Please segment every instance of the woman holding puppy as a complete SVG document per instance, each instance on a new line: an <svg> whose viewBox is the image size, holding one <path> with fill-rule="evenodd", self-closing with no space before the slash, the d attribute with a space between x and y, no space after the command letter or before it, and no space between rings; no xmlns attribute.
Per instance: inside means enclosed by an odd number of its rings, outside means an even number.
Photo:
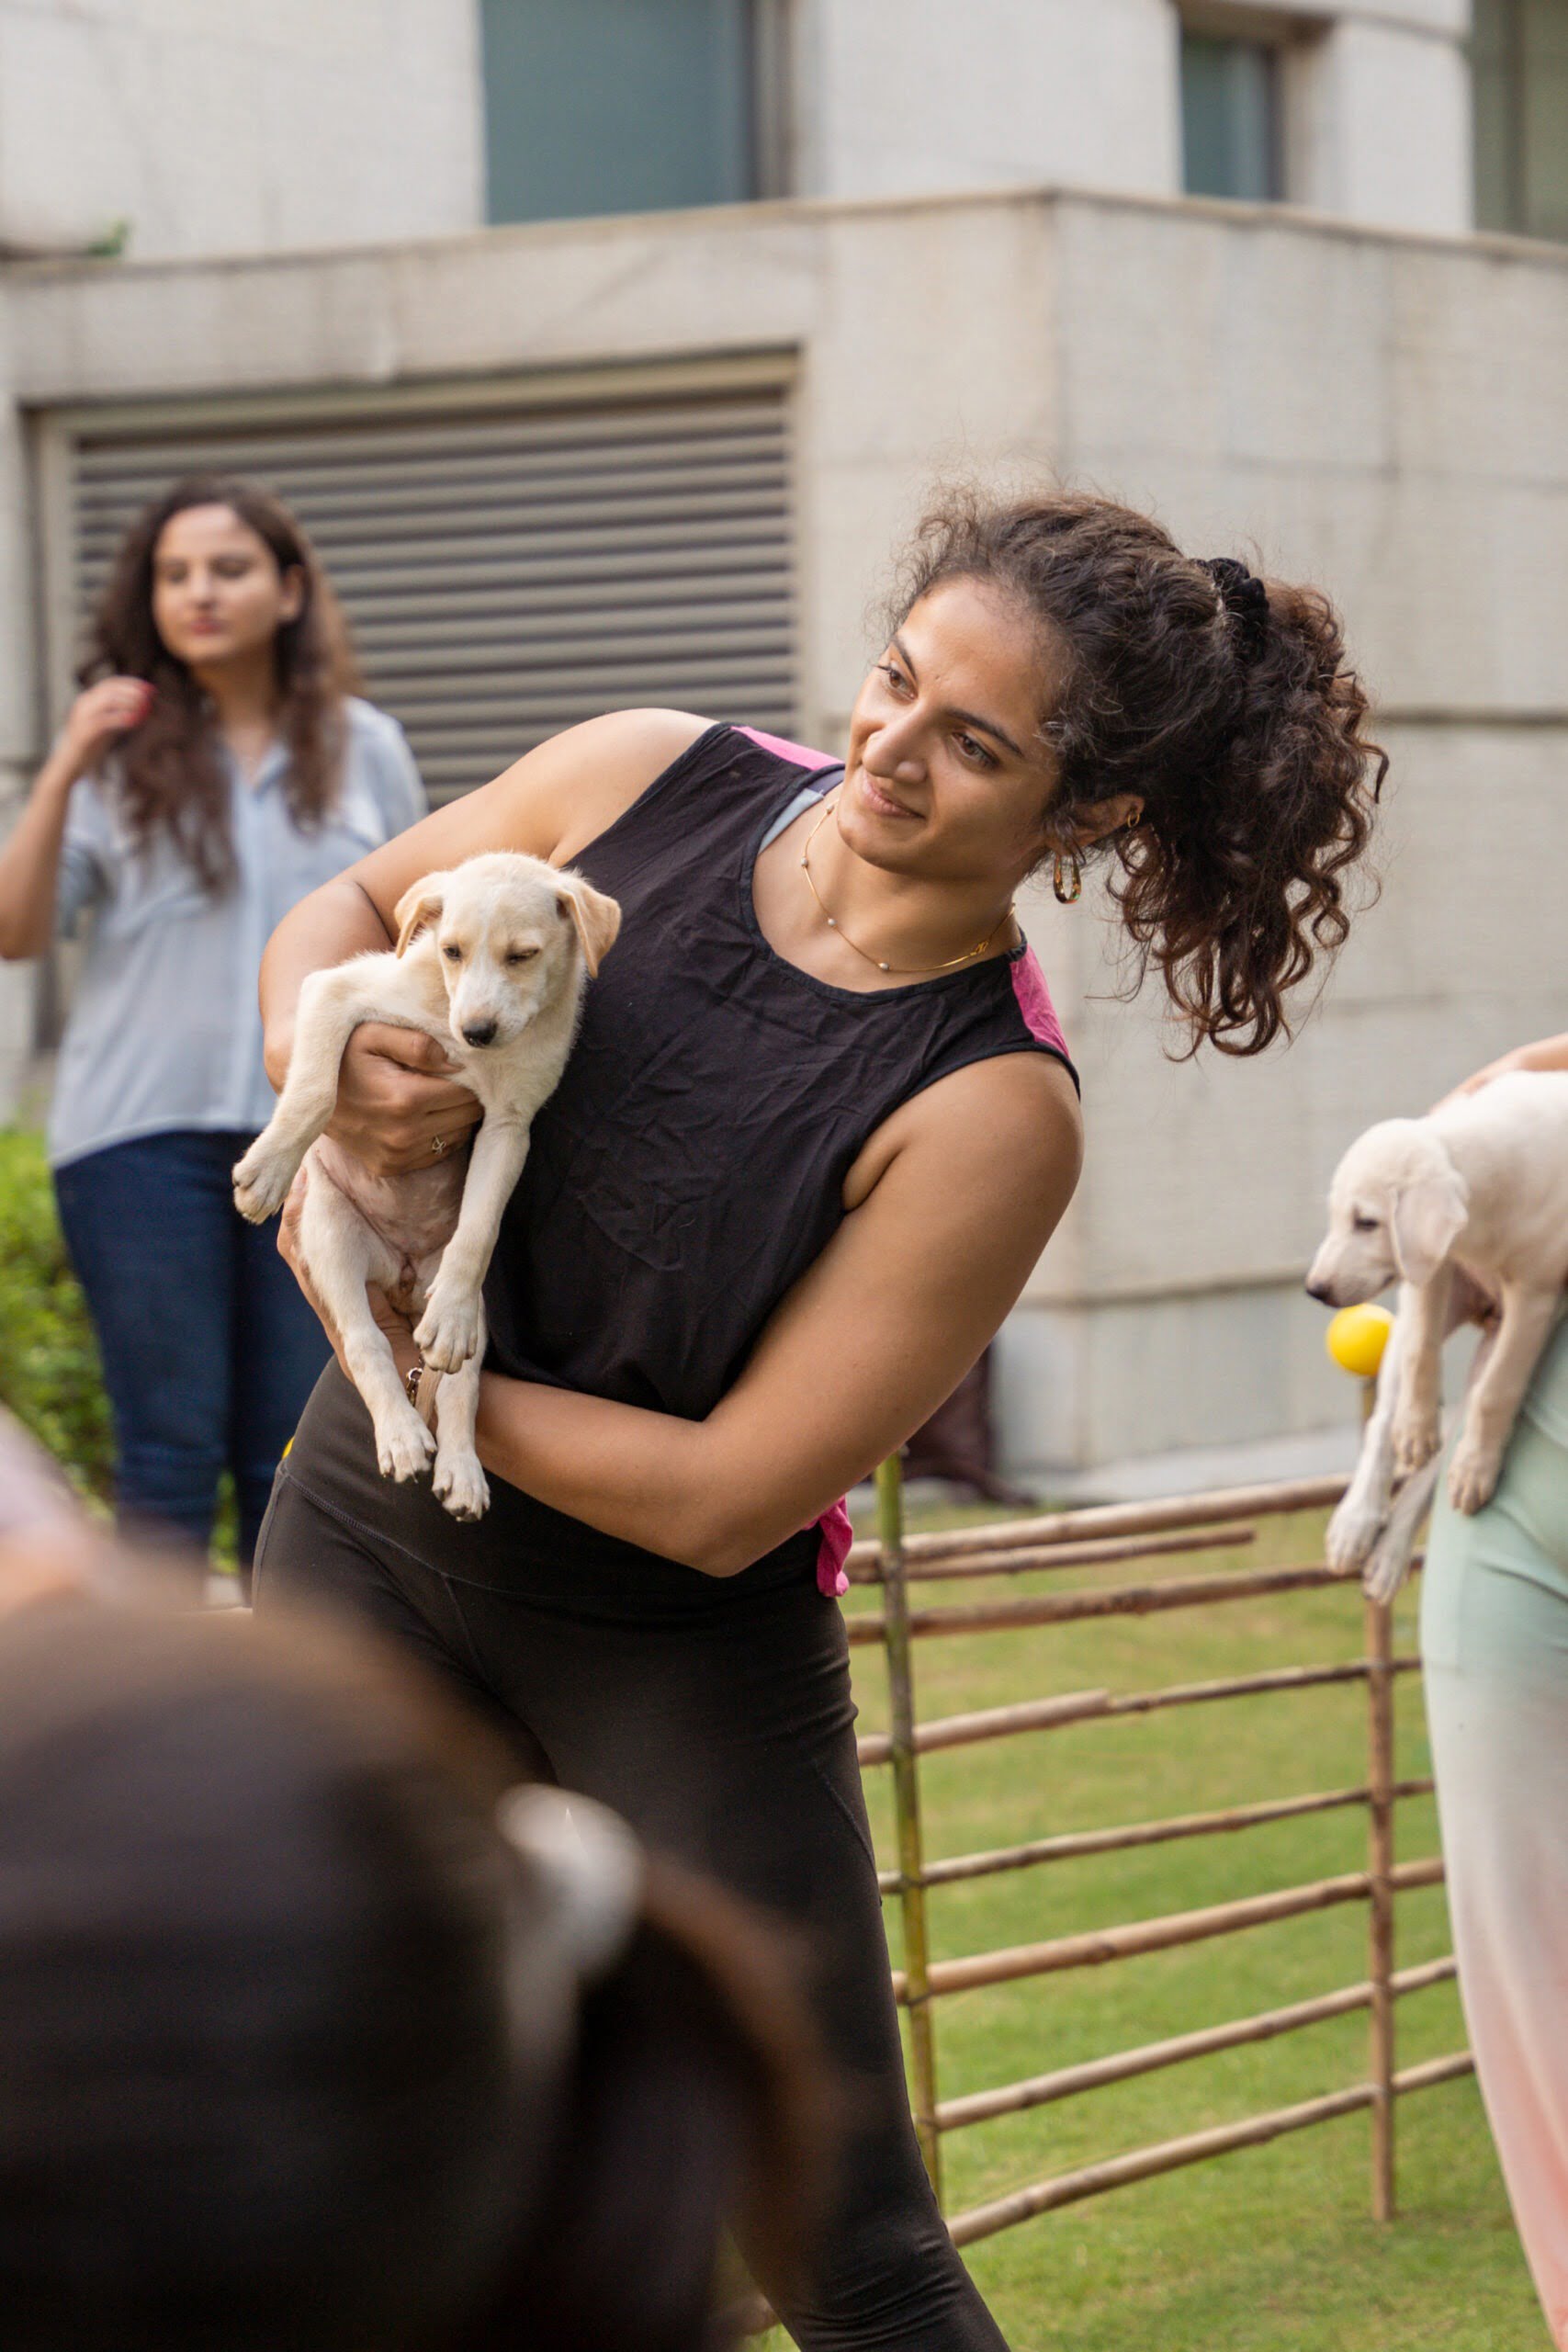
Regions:
<svg viewBox="0 0 1568 2352"><path fill-rule="evenodd" d="M133 525L118 552L80 674L83 687L0 860L0 956L39 956L57 933L87 935L57 1071L49 1138L62 1222L96 1329L116 1428L119 1512L207 1546L222 1469L236 1482L241 1561L248 1563L276 1462L326 1355L319 1329L271 1246L233 1211L228 1170L273 1110L255 1007L256 975L268 934L291 906L420 817L425 799L397 722L357 698L346 630L308 540L280 503L252 484L195 476L176 484Z"/></svg>
<svg viewBox="0 0 1568 2352"><path fill-rule="evenodd" d="M1423 1668L1461 1993L1483 2097L1518 2226L1555 2346L1568 2352L1568 1851L1562 1799L1568 1778L1568 1319L1547 1343L1520 1408L1495 1492L1473 1516L1454 1510L1440 1480L1428 1536L1421 1602ZM1568 1033L1517 1048L1467 1080L1463 1092L1516 1071L1568 1071Z"/></svg>
<svg viewBox="0 0 1568 2352"><path fill-rule="evenodd" d="M1155 523L1104 501L1061 496L1005 507L957 503L927 521L852 716L845 761L668 710L622 713L571 729L304 903L274 938L262 975L269 1068L281 1078L304 975L391 938L393 907L422 875L496 847L573 864L624 912L563 1081L539 1114L486 1288L492 1342L478 1429L494 1501L478 1528L456 1527L425 1490L380 1480L360 1399L335 1370L323 1376L279 1479L260 1552L259 1605L297 1593L336 1599L415 1646L553 1777L617 1805L646 1838L794 1920L852 2127L807 2288L781 2307L807 2352L884 2346L969 2352L1002 2342L953 2251L924 2176L911 2129L855 1747L844 1626L832 1606L842 1494L947 1396L1009 1312L1074 1190L1081 1149L1076 1084L1044 985L1012 911L1019 886L1043 863L1066 901L1098 853L1135 954L1155 966L1194 1042L1251 1054L1280 1032L1285 991L1345 935L1342 877L1367 844L1379 758L1362 735L1366 701L1322 596L1182 554ZM333 1134L375 1166L412 1168L473 1123L459 1090L389 1071L363 1031L345 1054ZM400 1366L417 1371L411 1334L388 1314Z"/></svg>

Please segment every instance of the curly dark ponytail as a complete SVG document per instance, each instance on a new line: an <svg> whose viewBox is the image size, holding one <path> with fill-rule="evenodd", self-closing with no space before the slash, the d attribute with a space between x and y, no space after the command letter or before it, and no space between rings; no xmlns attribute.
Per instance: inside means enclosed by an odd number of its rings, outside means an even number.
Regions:
<svg viewBox="0 0 1568 2352"><path fill-rule="evenodd" d="M1006 504L961 494L928 515L917 533L897 605L900 614L946 579L976 578L1006 591L1049 628L1066 675L1040 729L1055 760L1059 782L1045 818L1048 849L1077 850L1074 811L1128 791L1144 802L1143 822L1109 839L1117 869L1109 884L1134 950L1139 981L1153 961L1193 1039L1238 1056L1257 1053L1285 1029L1284 995L1348 934L1343 876L1365 853L1387 759L1363 732L1369 698L1348 658L1337 613L1319 591L1255 579L1233 560L1190 560L1154 520L1100 497L1068 493Z"/></svg>

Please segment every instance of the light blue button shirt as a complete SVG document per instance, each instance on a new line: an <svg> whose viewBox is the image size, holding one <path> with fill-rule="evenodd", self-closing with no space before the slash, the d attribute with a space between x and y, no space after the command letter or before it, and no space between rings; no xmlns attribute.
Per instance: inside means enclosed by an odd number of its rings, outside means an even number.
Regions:
<svg viewBox="0 0 1568 2352"><path fill-rule="evenodd" d="M412 754L399 723L367 702L348 702L349 746L333 808L315 831L296 827L285 798L286 752L276 745L252 783L229 761L235 885L214 899L163 832L141 851L131 841L113 787L85 777L73 787L62 848L57 898L57 925L65 937L85 929L87 941L59 1060L50 1125L50 1156L56 1166L137 1136L182 1129L259 1132L276 1102L263 1063L257 990L261 956L272 931L297 901L423 816L427 804Z"/></svg>

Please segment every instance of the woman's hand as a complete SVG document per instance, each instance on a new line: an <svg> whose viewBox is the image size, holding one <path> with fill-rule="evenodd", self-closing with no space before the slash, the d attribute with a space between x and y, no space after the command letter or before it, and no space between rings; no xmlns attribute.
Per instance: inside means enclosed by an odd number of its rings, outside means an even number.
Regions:
<svg viewBox="0 0 1568 2352"><path fill-rule="evenodd" d="M17 960L44 953L52 935L60 858L73 788L117 737L146 718L154 691L143 679L116 676L91 686L79 695L37 780L20 818L0 853L0 960Z"/></svg>
<svg viewBox="0 0 1568 2352"><path fill-rule="evenodd" d="M303 1169L295 1179L280 1216L278 1249L328 1337L341 1371L351 1382L354 1376L344 1352L342 1338L310 1280L301 1253L299 1229L307 1177ZM377 1284L367 1284L367 1296L373 1318L387 1339L400 1378L406 1379L410 1369L423 1360L414 1342L412 1321Z"/></svg>
<svg viewBox="0 0 1568 2352"><path fill-rule="evenodd" d="M326 1132L377 1175L392 1175L431 1166L454 1146L466 1146L484 1115L477 1098L452 1075L454 1068L437 1040L426 1034L383 1023L367 1023L355 1030L343 1057L336 1109Z"/></svg>
<svg viewBox="0 0 1568 2352"><path fill-rule="evenodd" d="M78 695L65 721L55 751L62 766L75 779L94 769L117 738L144 721L154 701L154 689L149 682L133 676L117 675L96 682Z"/></svg>

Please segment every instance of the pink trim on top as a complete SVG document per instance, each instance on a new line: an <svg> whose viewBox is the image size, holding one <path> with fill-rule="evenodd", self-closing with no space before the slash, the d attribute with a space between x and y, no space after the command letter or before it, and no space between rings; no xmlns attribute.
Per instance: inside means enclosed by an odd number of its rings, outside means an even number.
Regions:
<svg viewBox="0 0 1568 2352"><path fill-rule="evenodd" d="M826 1598L841 1598L850 1587L843 1566L852 1540L852 1530L845 1501L840 1498L815 1522L821 1535L816 1567L818 1589Z"/></svg>
<svg viewBox="0 0 1568 2352"><path fill-rule="evenodd" d="M1045 979L1032 949L1027 947L1023 955L1013 962L1010 968L1013 990L1024 1022L1036 1041L1068 1057L1066 1038L1054 1008Z"/></svg>
<svg viewBox="0 0 1568 2352"><path fill-rule="evenodd" d="M818 769L837 765L832 756L800 745L782 738L747 727L739 727L737 730L765 751L808 769Z"/></svg>

